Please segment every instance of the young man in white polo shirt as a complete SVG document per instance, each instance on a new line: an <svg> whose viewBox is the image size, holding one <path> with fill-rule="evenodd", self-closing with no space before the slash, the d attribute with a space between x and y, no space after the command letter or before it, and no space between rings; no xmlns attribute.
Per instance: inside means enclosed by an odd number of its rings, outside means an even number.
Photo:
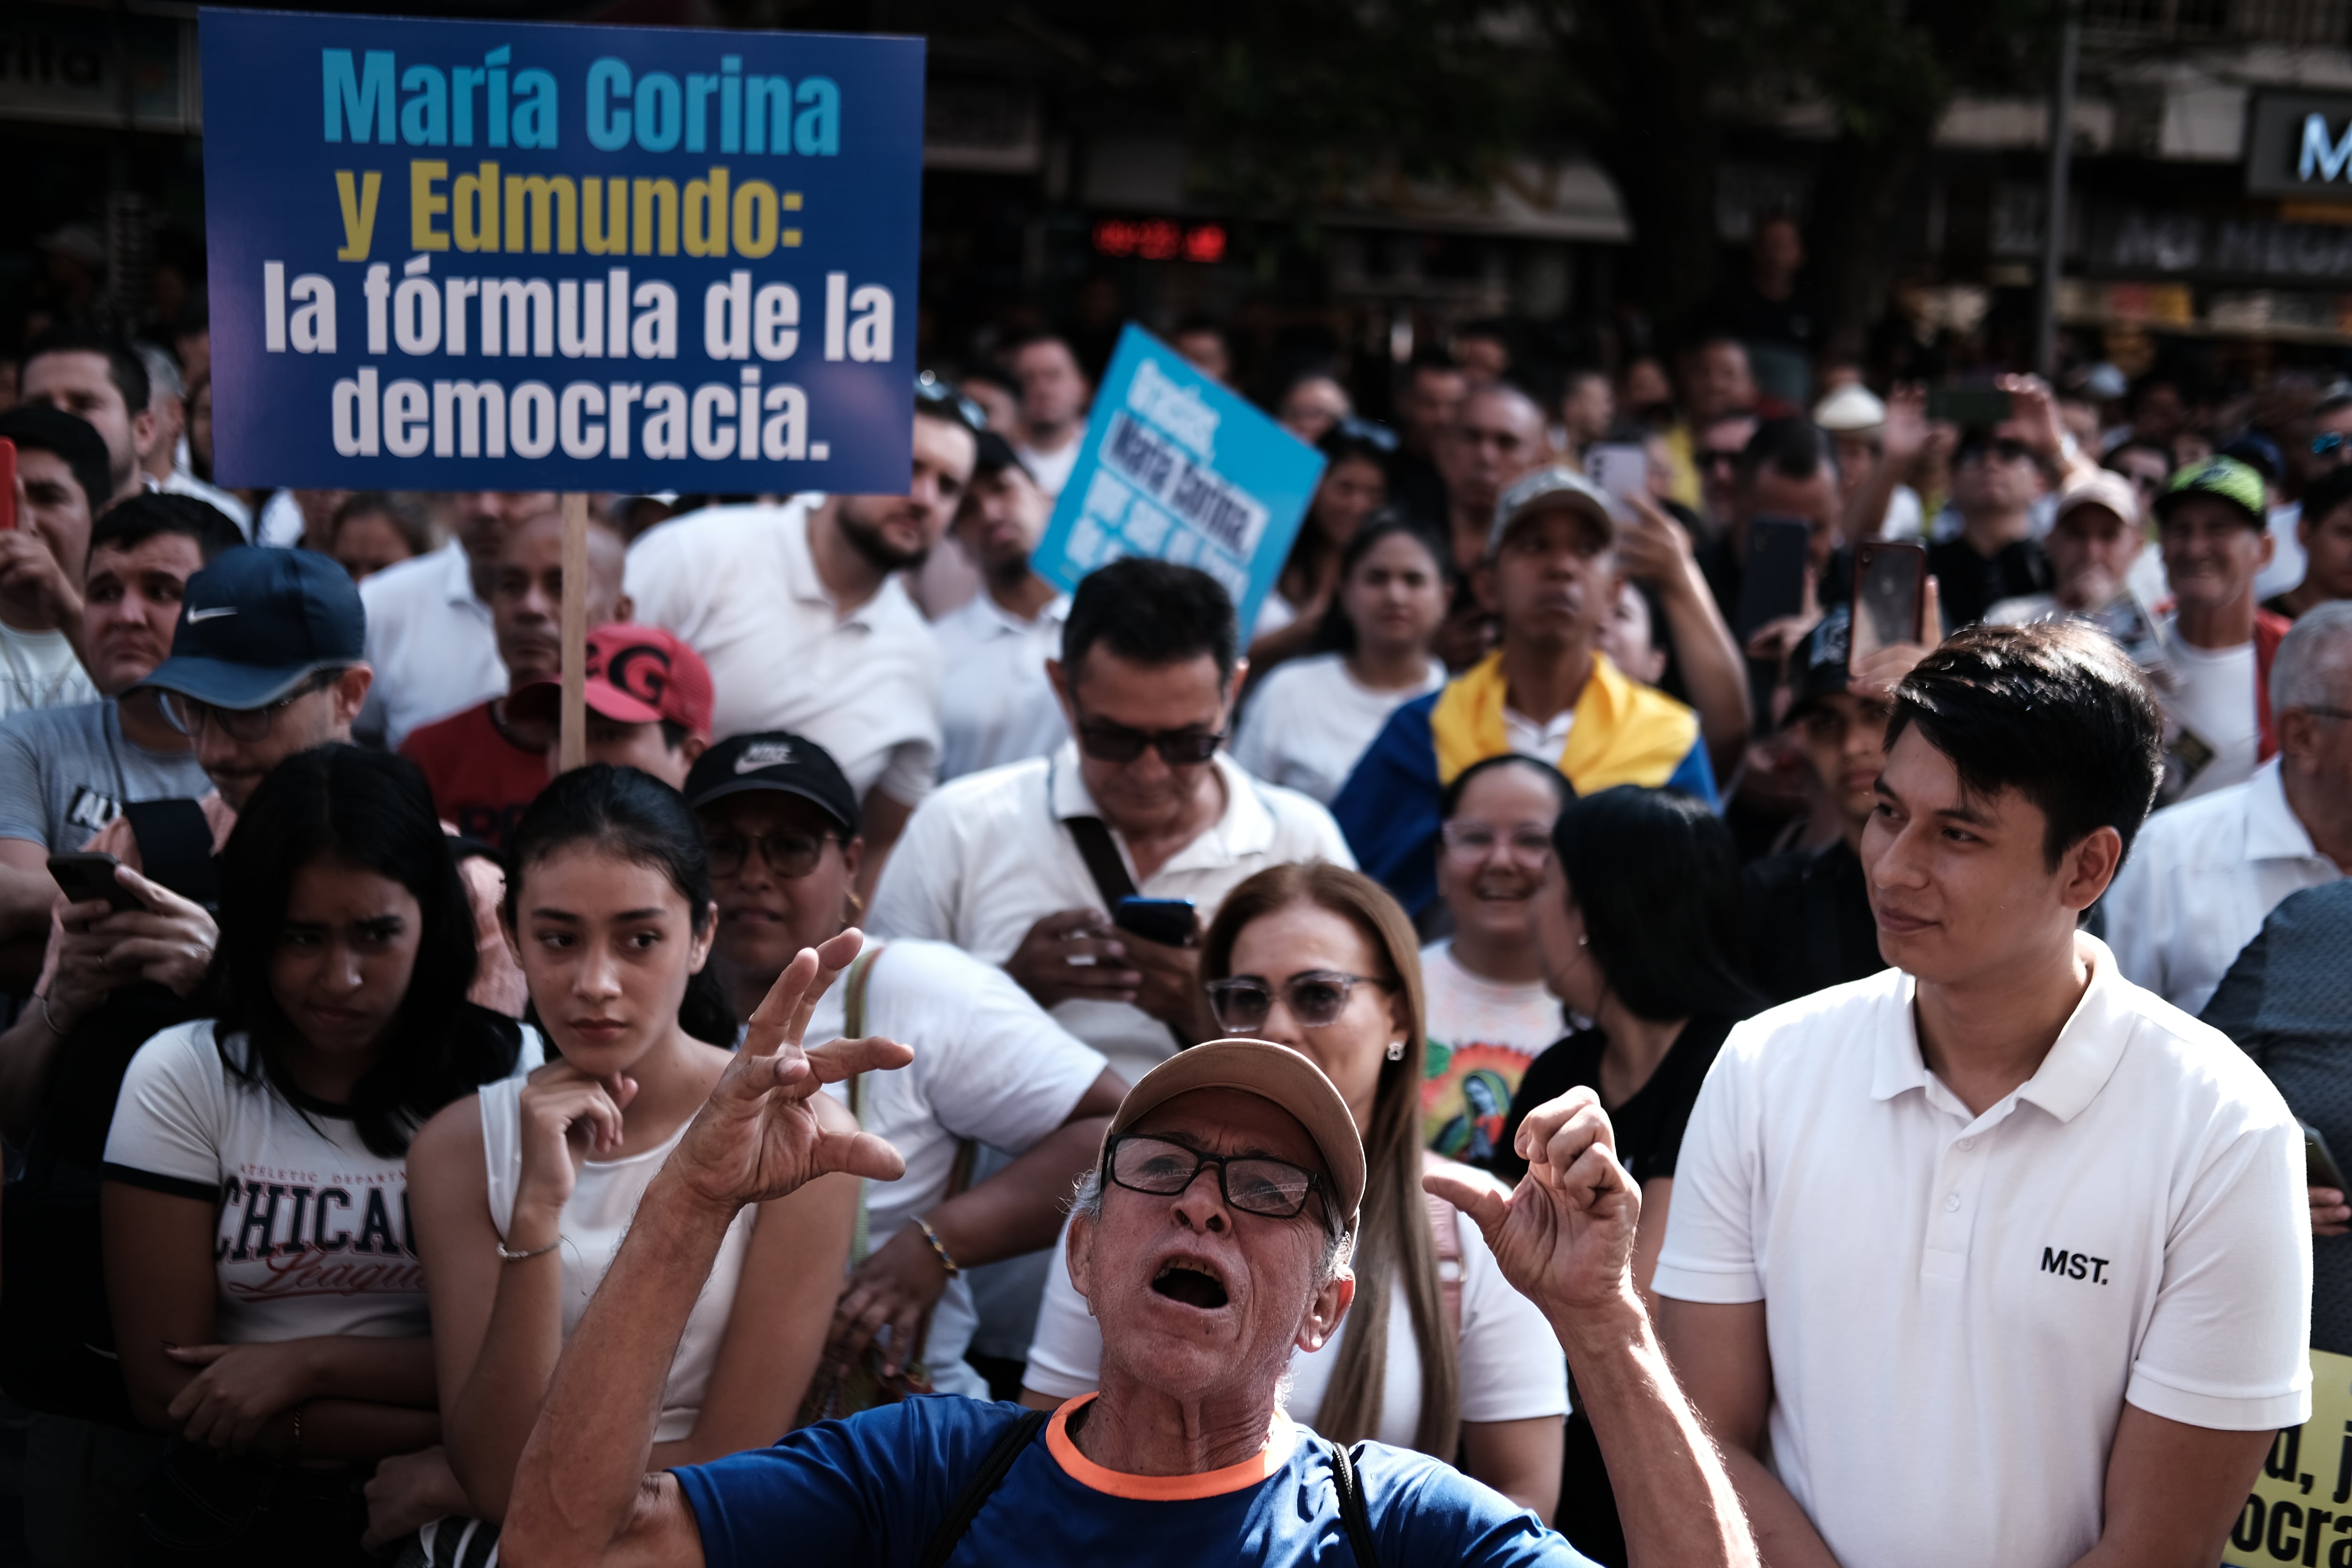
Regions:
<svg viewBox="0 0 2352 1568"><path fill-rule="evenodd" d="M934 641L900 578L940 542L973 471L978 429L968 403L926 374L916 384L909 491L899 497L802 495L785 503L713 506L656 526L632 543L625 581L636 620L669 630L704 658L715 684L714 732L718 737L779 730L806 735L833 755L860 797L866 859L857 890L867 897L910 813L929 790L940 755L939 692Z"/></svg>
<svg viewBox="0 0 2352 1568"><path fill-rule="evenodd" d="M2210 1568L2276 1428L2307 1419L2310 1248L2301 1138L2277 1091L2230 1041L2121 977L2111 952L2075 923L2109 884L2156 789L2162 726L2152 697L2125 656L2095 630L2063 624L1970 627L1946 643L1898 686L1885 766L1861 851L1881 945L1894 969L1763 1013L1731 1034L1692 1112L1656 1280L1667 1351L1719 1441L1773 1568L1938 1563Z"/></svg>

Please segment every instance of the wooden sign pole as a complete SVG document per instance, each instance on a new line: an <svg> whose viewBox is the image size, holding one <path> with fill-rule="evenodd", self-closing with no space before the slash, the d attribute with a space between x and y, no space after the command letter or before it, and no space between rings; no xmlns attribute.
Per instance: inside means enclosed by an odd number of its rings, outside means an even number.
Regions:
<svg viewBox="0 0 2352 1568"><path fill-rule="evenodd" d="M568 492L562 495L562 546L561 675L559 772L572 770L585 763L584 666L585 662L588 494Z"/></svg>

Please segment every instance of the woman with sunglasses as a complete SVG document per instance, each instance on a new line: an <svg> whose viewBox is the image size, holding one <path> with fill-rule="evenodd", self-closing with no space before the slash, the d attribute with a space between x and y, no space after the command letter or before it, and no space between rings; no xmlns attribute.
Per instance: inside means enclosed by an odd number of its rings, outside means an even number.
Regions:
<svg viewBox="0 0 2352 1568"><path fill-rule="evenodd" d="M1421 1148L1420 1088L1424 1053L1423 987L1412 923L1389 894L1363 875L1324 862L1277 865L1255 875L1229 894L1202 942L1202 970L1218 1022L1229 1036L1265 1038L1300 1050L1323 1068L1348 1104L1364 1144L1368 1178L1353 1264L1358 1293L1339 1335L1315 1352L1293 1355L1288 1410L1298 1419L1338 1444L1370 1438L1452 1460L1460 1452L1466 1473L1548 1519L1556 1496L1567 1398L1563 1361L1541 1314L1505 1281L1475 1226L1422 1193L1422 1173L1440 1162ZM1063 1266L1052 1273L1025 1377L1024 1401L1044 1408L1096 1387L1101 1338Z"/></svg>
<svg viewBox="0 0 2352 1568"><path fill-rule="evenodd" d="M912 940L872 944L815 1005L808 1037L882 1035L915 1049L909 1068L871 1077L851 1096L862 1124L891 1143L907 1162L902 1179L864 1187L860 1229L829 1331L827 1377L813 1415L848 1414L857 1397L849 1370L868 1368L892 1379L915 1370L935 1390L987 1398L989 1383L963 1358L978 1322L969 1270L1047 1247L1060 1226L1064 1201L1090 1162L1127 1087L1097 1053L1060 1027L1007 973L944 942ZM767 733L728 739L697 763L686 790L707 842L718 909L714 966L745 1020L795 955L849 930L861 910L853 888L865 847L851 787L824 750L795 734ZM995 1274L989 1282L1028 1291L1019 1313L1025 1321L1038 1288Z"/></svg>
<svg viewBox="0 0 2352 1568"><path fill-rule="evenodd" d="M1552 824L1574 792L1562 773L1539 760L1509 752L1475 763L1457 775L1445 791L1436 877L1439 896L1452 921L1452 934L1421 950L1427 996L1428 1062L1423 1089L1425 1141L1436 1152L1471 1163L1483 1163L1502 1146L1504 1121L1528 1066L1561 1036L1562 1014L1559 1000L1546 987L1535 926L1535 902L1551 856Z"/></svg>
<svg viewBox="0 0 2352 1568"><path fill-rule="evenodd" d="M425 1563L486 1563L521 1453L562 1349L610 1266L645 1192L729 1063L737 1026L708 963L716 912L700 833L676 791L637 771L595 763L561 774L530 805L511 833L505 926L554 1057L526 1080L507 1080L449 1106L417 1135L412 1159L417 1235L430 1302L444 1443L468 1506L425 1531ZM825 1178L737 1216L686 1327L662 1392L656 1465L692 1464L772 1442L792 1425L819 1359L856 1212L856 1183ZM848 1113L827 1111L836 1130L848 1131Z"/></svg>
<svg viewBox="0 0 2352 1568"><path fill-rule="evenodd" d="M395 1538L437 1512L440 1434L427 1305L408 1200L412 1133L448 1102L540 1061L537 1035L466 1001L478 957L468 900L421 774L404 759L340 744L301 753L278 765L246 804L222 856L221 942L213 965L217 1016L170 1028L143 1045L125 1077L107 1143L102 1213L111 1306L124 1380L140 1419L177 1440L142 1495L141 1563L365 1563L372 1471L376 1539Z"/></svg>
<svg viewBox="0 0 2352 1568"><path fill-rule="evenodd" d="M1339 587L1340 557L1363 524L1388 501L1388 465L1398 446L1396 436L1384 426L1350 417L1339 420L1313 443L1328 461L1292 549L1251 630L1249 658L1261 672L1312 645Z"/></svg>
<svg viewBox="0 0 2352 1568"><path fill-rule="evenodd" d="M1727 829L1702 803L1678 793L1622 784L1572 802L1559 811L1533 916L1541 964L1551 992L1592 1025L1555 1044L1527 1068L1487 1169L1514 1183L1527 1173L1513 1141L1529 1110L1580 1085L1595 1089L1615 1129L1618 1156L1643 1194L1633 1266L1633 1280L1655 1310L1652 1284L1669 1213L1680 1143L1701 1084L1733 1025L1762 1005L1741 977L1737 962L1739 884L1736 850ZM1627 1561L1608 1474L1590 1424L1570 1415L1556 1526L1580 1550L1604 1564Z"/></svg>
<svg viewBox="0 0 2352 1568"><path fill-rule="evenodd" d="M1284 663L1252 691L1234 744L1234 759L1257 778L1301 791L1328 805L1396 707L1443 686L1446 672L1428 649L1447 606L1447 588L1439 543L1417 525L1384 512L1357 532L1339 559L1338 594L1318 631L1316 653Z"/></svg>

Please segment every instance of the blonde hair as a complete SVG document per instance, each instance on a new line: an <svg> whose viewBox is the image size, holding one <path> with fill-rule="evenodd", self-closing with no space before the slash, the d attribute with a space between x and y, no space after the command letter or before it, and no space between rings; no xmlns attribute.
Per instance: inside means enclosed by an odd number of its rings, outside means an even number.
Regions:
<svg viewBox="0 0 2352 1568"><path fill-rule="evenodd" d="M1402 1058L1383 1062L1365 1143L1368 1177L1353 1259L1356 1288L1351 1321L1316 1422L1318 1433L1346 1445L1375 1436L1382 1414L1392 1278L1402 1276L1421 1367L1420 1415L1412 1447L1450 1463L1459 1442L1459 1366L1457 1348L1447 1322L1423 1191L1421 1089L1425 1054L1425 994L1415 932L1406 913L1380 884L1354 870L1320 861L1272 866L1243 882L1225 898L1203 939L1202 972L1204 981L1229 977L1233 948L1242 930L1260 918L1303 902L1348 919L1386 961L1388 974L1377 975L1403 1000L1407 1035Z"/></svg>

